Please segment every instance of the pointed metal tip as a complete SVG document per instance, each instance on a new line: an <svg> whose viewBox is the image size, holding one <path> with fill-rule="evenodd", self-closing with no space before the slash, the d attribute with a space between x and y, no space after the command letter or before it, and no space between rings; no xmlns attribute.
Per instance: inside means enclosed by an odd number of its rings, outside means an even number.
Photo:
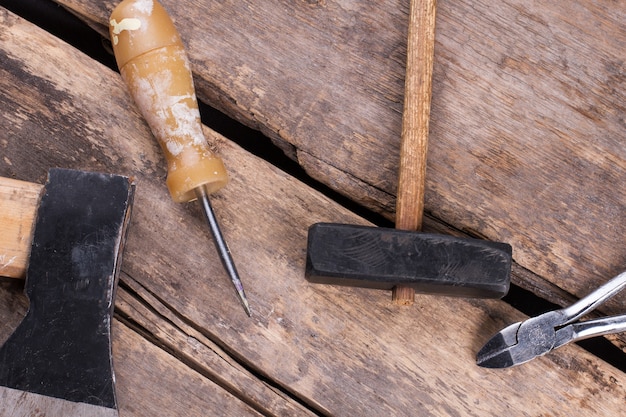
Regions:
<svg viewBox="0 0 626 417"><path fill-rule="evenodd" d="M244 291L238 291L238 292L241 302L248 317L251 317L251 312L247 298L243 292Z"/></svg>
<svg viewBox="0 0 626 417"><path fill-rule="evenodd" d="M214 242L221 260L226 271L240 298L242 304L248 316L251 317L251 313L247 299L243 290L243 286L232 258L228 246L225 241L218 224L217 219L209 202L207 191L203 185L195 189L203 214L209 225Z"/></svg>
<svg viewBox="0 0 626 417"><path fill-rule="evenodd" d="M476 361L477 365L486 368L505 368L515 365L511 353L511 349L517 345L517 331L521 325L521 321L508 326L504 329L494 335L480 350L477 354Z"/></svg>

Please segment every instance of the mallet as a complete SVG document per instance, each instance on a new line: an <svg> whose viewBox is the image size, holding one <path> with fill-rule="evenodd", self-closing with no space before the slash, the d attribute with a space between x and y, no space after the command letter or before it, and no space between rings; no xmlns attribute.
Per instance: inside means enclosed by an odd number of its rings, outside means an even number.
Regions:
<svg viewBox="0 0 626 417"><path fill-rule="evenodd" d="M408 305L413 303L415 291L456 296L499 298L505 295L509 290L512 249L509 244L441 235L418 233L421 228L423 213L427 148L434 53L436 0L410 0L404 109L403 114L399 177L396 207L396 229L381 228L325 223L314 224L309 230L307 253L306 277L311 282L393 290L393 299L396 304Z"/></svg>

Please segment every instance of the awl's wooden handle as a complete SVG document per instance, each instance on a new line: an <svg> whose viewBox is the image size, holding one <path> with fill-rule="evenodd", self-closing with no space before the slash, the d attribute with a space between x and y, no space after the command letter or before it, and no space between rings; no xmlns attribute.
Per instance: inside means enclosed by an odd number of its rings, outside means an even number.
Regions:
<svg viewBox="0 0 626 417"><path fill-rule="evenodd" d="M172 198L178 202L187 202L196 198L194 190L203 184L209 194L223 187L228 181L227 173L221 159L211 152L203 133L189 62L180 37L171 19L165 10L157 1L125 0L116 7L110 18L110 33L117 64L135 102L162 148L168 163L168 173L167 184Z"/></svg>
<svg viewBox="0 0 626 417"><path fill-rule="evenodd" d="M36 215L44 185L0 177L0 276L15 278L24 278L26 273Z"/></svg>

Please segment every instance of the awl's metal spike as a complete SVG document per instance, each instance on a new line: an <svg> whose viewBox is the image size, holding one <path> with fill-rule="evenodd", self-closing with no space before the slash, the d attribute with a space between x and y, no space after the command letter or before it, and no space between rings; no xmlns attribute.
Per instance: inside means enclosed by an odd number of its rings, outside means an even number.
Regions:
<svg viewBox="0 0 626 417"><path fill-rule="evenodd" d="M243 306L248 316L251 316L250 308L240 279L229 249L222 234L208 197L208 194L204 186L196 188L196 194L202 210L211 230L211 233L222 262L237 292Z"/></svg>

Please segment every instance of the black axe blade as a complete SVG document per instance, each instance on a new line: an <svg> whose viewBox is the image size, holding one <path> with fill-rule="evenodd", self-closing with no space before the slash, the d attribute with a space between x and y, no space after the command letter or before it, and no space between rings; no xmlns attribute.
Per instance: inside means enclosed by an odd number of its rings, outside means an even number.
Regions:
<svg viewBox="0 0 626 417"><path fill-rule="evenodd" d="M110 332L116 285L134 192L134 183L127 177L52 168L38 210L25 286L25 291L30 303L27 315L0 350L0 410L2 415L29 415L20 408L27 406L42 411L63 410L59 415L117 415Z"/></svg>
<svg viewBox="0 0 626 417"><path fill-rule="evenodd" d="M509 291L512 250L509 244L474 239L393 229L342 224L318 223L309 228L306 267L306 276L309 282L389 290L398 285L415 288L415 292L478 298L501 298Z"/></svg>

